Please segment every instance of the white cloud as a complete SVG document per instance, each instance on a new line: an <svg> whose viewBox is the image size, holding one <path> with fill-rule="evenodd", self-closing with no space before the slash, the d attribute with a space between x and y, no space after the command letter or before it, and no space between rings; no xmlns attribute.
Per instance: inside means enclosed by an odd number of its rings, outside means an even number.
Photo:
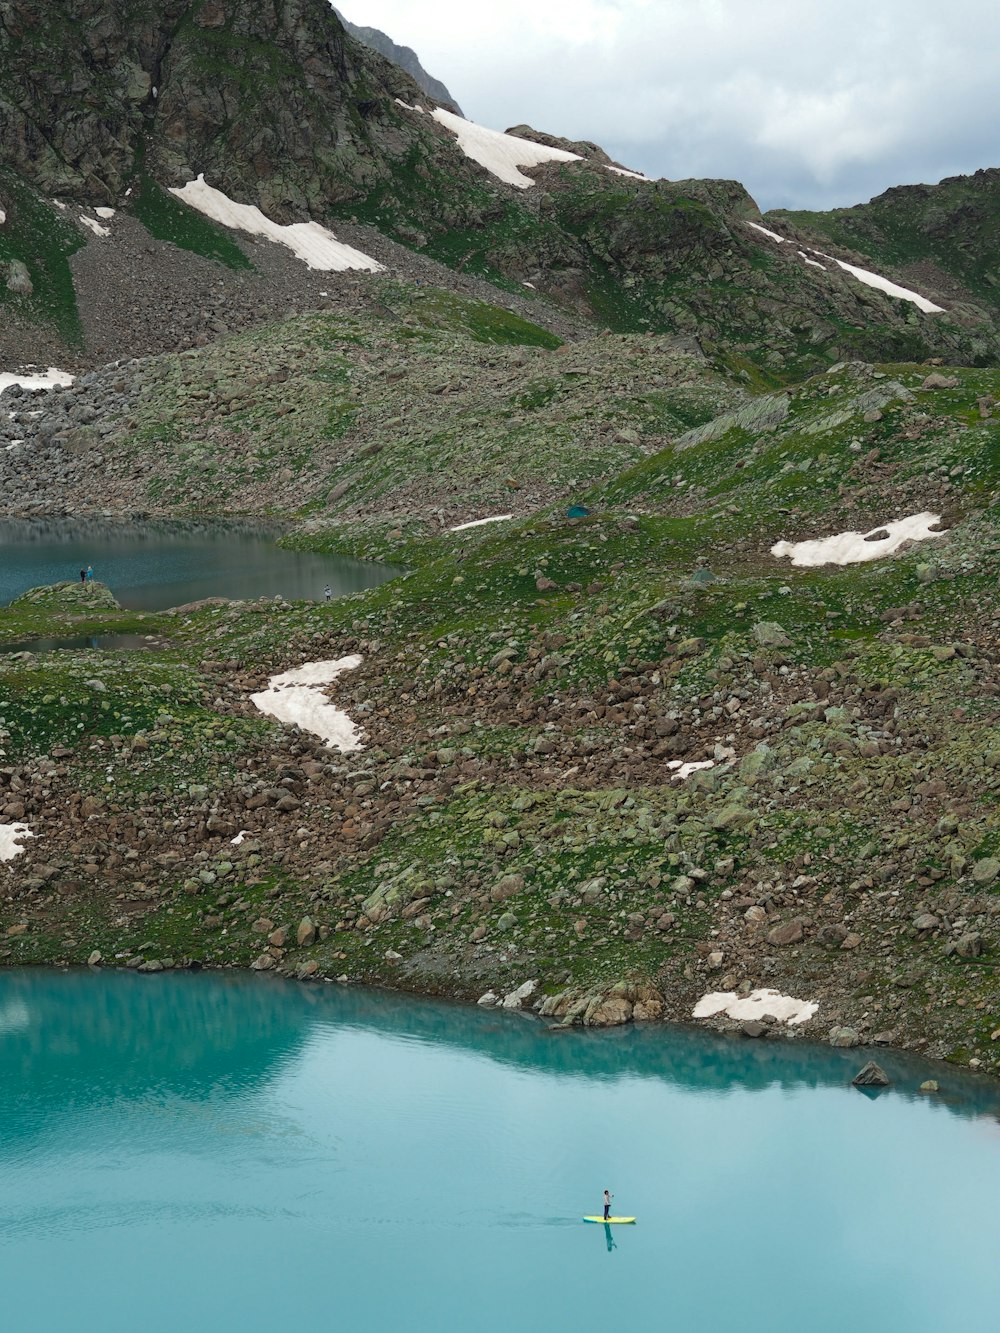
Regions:
<svg viewBox="0 0 1000 1333"><path fill-rule="evenodd" d="M851 203L887 186L992 166L996 151L994 54L1000 42L1000 9L990 0L954 0L945 9L931 0L842 0L837 6L816 0L580 0L492 0L487 6L432 0L416 8L407 0L348 0L351 20L374 25L417 50L426 69L446 83L471 118L497 129L525 121L554 134L596 140L615 156L649 175L737 177L763 205Z"/></svg>

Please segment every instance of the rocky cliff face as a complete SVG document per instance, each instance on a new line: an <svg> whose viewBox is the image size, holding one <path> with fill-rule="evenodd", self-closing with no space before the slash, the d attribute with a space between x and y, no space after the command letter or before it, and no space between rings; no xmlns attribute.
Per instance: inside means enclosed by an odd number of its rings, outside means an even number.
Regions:
<svg viewBox="0 0 1000 1333"><path fill-rule="evenodd" d="M420 153L431 132L392 115L393 98L420 95L406 74L348 36L333 11L319 0L180 0L112 6L104 0L68 0L60 6L0 0L0 159L45 192L92 203L118 203L141 163L150 166L164 183L176 184L205 171L220 188L280 213L295 209L321 211L329 202L357 197L392 169L392 161Z"/></svg>
<svg viewBox="0 0 1000 1333"><path fill-rule="evenodd" d="M415 51L410 47L399 45L378 28L353 24L337 9L338 15L348 32L357 40L377 51L408 74L430 98L461 115L462 111L444 83L427 73Z"/></svg>

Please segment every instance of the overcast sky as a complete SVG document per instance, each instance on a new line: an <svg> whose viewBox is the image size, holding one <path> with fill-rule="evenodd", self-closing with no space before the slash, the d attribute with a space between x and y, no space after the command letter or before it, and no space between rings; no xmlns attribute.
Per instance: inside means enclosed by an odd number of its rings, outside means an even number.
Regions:
<svg viewBox="0 0 1000 1333"><path fill-rule="evenodd" d="M928 181L1000 164L997 73L1000 56L1000 7L995 0L644 0L390 0L342 0L340 7L353 22L376 26L417 51L425 68L447 85L469 118L497 129L525 122L555 135L595 141L624 164L664 178L729 177L742 181L763 209L779 206L823 208L860 202L892 185Z"/></svg>

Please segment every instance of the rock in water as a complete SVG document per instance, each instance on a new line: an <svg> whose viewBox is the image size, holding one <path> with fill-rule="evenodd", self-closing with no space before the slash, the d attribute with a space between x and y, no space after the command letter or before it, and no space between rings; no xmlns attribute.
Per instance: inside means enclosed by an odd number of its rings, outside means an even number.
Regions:
<svg viewBox="0 0 1000 1333"><path fill-rule="evenodd" d="M869 1061L858 1073L852 1081L853 1086L863 1088L882 1088L891 1086L891 1082L884 1070L873 1061Z"/></svg>

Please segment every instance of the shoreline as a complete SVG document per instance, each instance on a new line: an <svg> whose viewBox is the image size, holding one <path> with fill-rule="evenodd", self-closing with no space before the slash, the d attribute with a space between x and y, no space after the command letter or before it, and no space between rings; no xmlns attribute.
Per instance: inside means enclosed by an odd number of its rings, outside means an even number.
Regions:
<svg viewBox="0 0 1000 1333"><path fill-rule="evenodd" d="M1000 1090L1000 1079L996 1073L938 1058L909 1047L877 1043L834 1044L800 1027L790 1029L786 1024L774 1023L755 1036L748 1035L739 1021L714 1022L664 1015L658 1018L595 1026L559 1022L531 1007L507 1008L501 1005L485 1010L535 1022L552 1034L567 1032L605 1034L630 1028L651 1034L659 1030L685 1032L688 1036L743 1045L764 1043L803 1046L816 1052L837 1050L844 1053L845 1063L848 1051L857 1052L857 1074L870 1060L879 1063L879 1055L919 1065L927 1075L940 1075L939 1088L904 1087L892 1076L888 1084L864 1091L887 1092L893 1090L934 1100L951 1098L947 1084L949 1074ZM241 964L174 963L170 966L145 970L124 966L107 965L103 961L97 964L63 962L33 965L7 965L0 967L0 979L12 972L47 972L159 976L182 973L188 975L235 976L252 983L274 981L283 984L341 987L472 1010L482 1008L468 994L442 988L428 989L390 983L388 979L369 979L336 977L317 973L298 978L293 972L272 971L263 974ZM845 1079L844 1087L850 1086L852 1079Z"/></svg>

